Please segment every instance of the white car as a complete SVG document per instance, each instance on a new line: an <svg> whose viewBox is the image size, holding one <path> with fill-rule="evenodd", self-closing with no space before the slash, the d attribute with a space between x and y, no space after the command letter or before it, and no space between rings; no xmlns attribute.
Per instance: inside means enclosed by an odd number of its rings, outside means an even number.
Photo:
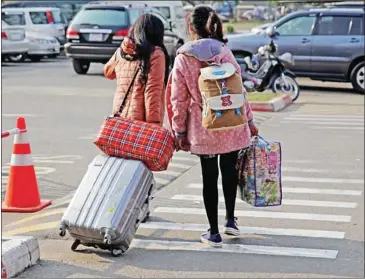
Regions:
<svg viewBox="0 0 365 279"><path fill-rule="evenodd" d="M48 57L53 58L57 57L60 53L60 44L56 38L47 36L41 36L37 33L26 32L26 37L27 37L29 44L29 49L27 53L28 58L32 61L36 62L40 61L43 57L47 56Z"/></svg>
<svg viewBox="0 0 365 279"><path fill-rule="evenodd" d="M54 37L62 44L66 43L65 28L65 21L63 17L59 8L45 7L33 7L29 8L2 8L1 14L2 20L10 25L14 26L18 25L24 28L28 32L37 33L41 36L47 36Z"/></svg>
<svg viewBox="0 0 365 279"><path fill-rule="evenodd" d="M24 28L9 26L6 22L2 21L1 40L1 52L2 58L8 58L12 56L23 55L27 53L29 48L28 40L26 39L25 32Z"/></svg>

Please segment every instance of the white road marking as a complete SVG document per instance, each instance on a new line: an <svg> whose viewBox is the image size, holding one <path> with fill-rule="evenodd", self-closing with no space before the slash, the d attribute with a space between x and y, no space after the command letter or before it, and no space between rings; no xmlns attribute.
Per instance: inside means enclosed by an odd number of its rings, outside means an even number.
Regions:
<svg viewBox="0 0 365 279"><path fill-rule="evenodd" d="M363 191L353 190L339 190L335 189L309 188L303 188L283 187L283 193L292 193L313 194L334 195L340 195L357 196L361 196L362 192ZM202 184L197 183L193 183L186 186L189 188L202 189ZM222 185L220 184L219 183L218 188L218 189L222 189Z"/></svg>
<svg viewBox="0 0 365 279"><path fill-rule="evenodd" d="M282 200L282 205L303 206L323 207L346 208L356 208L357 204L358 203L348 202L339 202L327 201L305 200L300 200L286 199L284 196ZM176 200L197 201L202 202L204 198L200 195L185 195L181 194L183 195L175 195L170 199ZM238 198L236 203L248 204ZM224 197L220 197L218 202L224 203Z"/></svg>
<svg viewBox="0 0 365 279"><path fill-rule="evenodd" d="M194 162L199 162L199 161L198 157L191 156L191 157L175 156L172 158L172 162L176 161L174 160L179 161Z"/></svg>
<svg viewBox="0 0 365 279"><path fill-rule="evenodd" d="M298 182L317 183L324 183L343 184L364 184L364 180L362 179L348 179L328 178L324 178L304 177L295 177L283 176L282 179L282 181Z"/></svg>
<svg viewBox="0 0 365 279"><path fill-rule="evenodd" d="M33 114L29 114L15 113L11 114L7 113L3 113L2 116L3 117L9 118L18 117L37 117L37 115Z"/></svg>
<svg viewBox="0 0 365 279"><path fill-rule="evenodd" d="M313 194L332 195L340 195L357 196L361 196L362 192L363 191L353 190L346 190L326 189L306 188L300 188L284 187L283 189L283 193L294 193Z"/></svg>
<svg viewBox="0 0 365 279"><path fill-rule="evenodd" d="M363 123L345 122L337 122L333 123L327 122L311 121L313 122L305 122L305 124L318 125L328 125L351 126L362 126L365 124ZM286 124L298 124L298 122L286 121L282 121L279 123Z"/></svg>
<svg viewBox="0 0 365 279"><path fill-rule="evenodd" d="M345 232L333 231L311 230L299 229L270 228L260 227L243 227L241 226L239 227L241 234L252 234L265 235L288 236L304 237L315 238L320 238L343 239L345 235ZM197 231L202 232L206 230L209 225L205 224L184 224L180 223L158 222L150 222L150 221L140 225L138 229L147 229L164 230L187 231ZM221 227L219 231L223 231L223 227Z"/></svg>
<svg viewBox="0 0 365 279"><path fill-rule="evenodd" d="M364 119L364 115L329 115L327 114L323 115L305 114L292 114L291 117L299 117L320 118L335 118L333 117L340 118L357 118Z"/></svg>
<svg viewBox="0 0 365 279"><path fill-rule="evenodd" d="M189 165L177 163L174 163L174 157L171 162L170 164L169 162L169 167L174 167L178 168L187 169L193 166Z"/></svg>
<svg viewBox="0 0 365 279"><path fill-rule="evenodd" d="M320 120L321 122L325 121L330 123L333 122L340 121L357 122L364 122L364 119L357 118L353 119L355 118L307 118L291 117L287 117L283 119L293 121L303 122L307 121L311 122L312 121L316 121Z"/></svg>
<svg viewBox="0 0 365 279"><path fill-rule="evenodd" d="M183 173L181 172L174 171L168 170L164 171L158 172L159 174L164 175L170 176L177 177Z"/></svg>
<svg viewBox="0 0 365 279"><path fill-rule="evenodd" d="M329 127L331 126L322 127L314 126L309 127L312 129L325 129L342 130L343 132L344 128L346 130L364 130L364 127L341 127L333 126Z"/></svg>
<svg viewBox="0 0 365 279"><path fill-rule="evenodd" d="M235 215L238 217L266 218L281 219L304 220L318 221L341 222L351 222L351 216L341 215L318 214L304 213L277 212L271 211L251 211L235 210ZM206 213L205 209L195 208L166 207L158 207L153 211L156 213L181 214L203 215L207 214ZM221 216L225 216L227 211L223 210L218 210L218 214Z"/></svg>
<svg viewBox="0 0 365 279"><path fill-rule="evenodd" d="M273 246L242 245L236 244L224 244L221 249L208 247L201 243L197 242L174 241L158 240L150 240L134 239L130 246L133 248L137 248L149 250L170 251L192 251L203 252L226 253L249 254L269 255L276 256L303 257L313 258L336 259L338 252L337 250L311 249L303 248L297 248Z"/></svg>
<svg viewBox="0 0 365 279"><path fill-rule="evenodd" d="M325 173L332 172L332 170L320 169L314 169L310 168L306 169L307 168L288 167L282 167L282 171L285 172L295 172L312 173Z"/></svg>
<svg viewBox="0 0 365 279"><path fill-rule="evenodd" d="M171 182L169 181L171 180L162 179L164 178L154 177L156 183L158 184L165 185Z"/></svg>

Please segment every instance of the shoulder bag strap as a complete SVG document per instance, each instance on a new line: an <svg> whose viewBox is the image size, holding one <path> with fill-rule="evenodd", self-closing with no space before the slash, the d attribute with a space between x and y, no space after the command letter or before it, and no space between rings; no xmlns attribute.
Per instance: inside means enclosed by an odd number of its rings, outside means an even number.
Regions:
<svg viewBox="0 0 365 279"><path fill-rule="evenodd" d="M130 84L125 95L119 110L116 116L120 116L121 113L124 107L127 100L129 94L134 83L140 68L140 63L137 67L137 68Z"/></svg>

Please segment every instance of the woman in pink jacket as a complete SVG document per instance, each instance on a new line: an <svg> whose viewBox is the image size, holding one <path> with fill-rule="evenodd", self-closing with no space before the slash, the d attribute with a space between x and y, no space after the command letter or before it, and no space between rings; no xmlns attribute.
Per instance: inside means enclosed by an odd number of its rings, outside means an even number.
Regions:
<svg viewBox="0 0 365 279"><path fill-rule="evenodd" d="M237 236L240 234L234 214L238 180L236 165L238 152L251 144L251 136L257 135L258 131L253 121L253 117L249 103L245 102L248 124L227 130L209 131L202 126L202 97L198 85L198 80L201 68L207 64L201 61L220 63L229 62L235 65L237 73L242 72L232 53L226 45L227 40L223 38L222 24L218 16L211 8L204 6L198 6L191 12L188 23L189 31L193 41L187 43L179 49L168 83L166 101L169 127L177 139L178 148L200 156L203 181L203 197L210 228L209 230L201 235L201 241L215 247L222 247L222 239L218 229L218 186L219 166L222 174L222 180L226 209L226 221L224 233ZM220 158L218 167L218 156Z"/></svg>

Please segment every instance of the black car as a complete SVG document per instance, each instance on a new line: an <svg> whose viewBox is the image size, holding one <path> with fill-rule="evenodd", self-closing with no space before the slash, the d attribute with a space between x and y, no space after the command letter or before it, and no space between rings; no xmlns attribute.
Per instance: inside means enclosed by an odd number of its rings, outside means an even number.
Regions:
<svg viewBox="0 0 365 279"><path fill-rule="evenodd" d="M165 25L165 37L164 42L173 62L177 48L184 44L183 40L173 33L170 23L156 9L145 6L127 5L110 2L95 2L84 6L71 22L67 31L67 42L65 45L66 55L73 59L73 66L76 73L83 74L87 73L91 63L106 63L114 53L128 33L129 29L140 15L146 13L151 13L159 17Z"/></svg>

